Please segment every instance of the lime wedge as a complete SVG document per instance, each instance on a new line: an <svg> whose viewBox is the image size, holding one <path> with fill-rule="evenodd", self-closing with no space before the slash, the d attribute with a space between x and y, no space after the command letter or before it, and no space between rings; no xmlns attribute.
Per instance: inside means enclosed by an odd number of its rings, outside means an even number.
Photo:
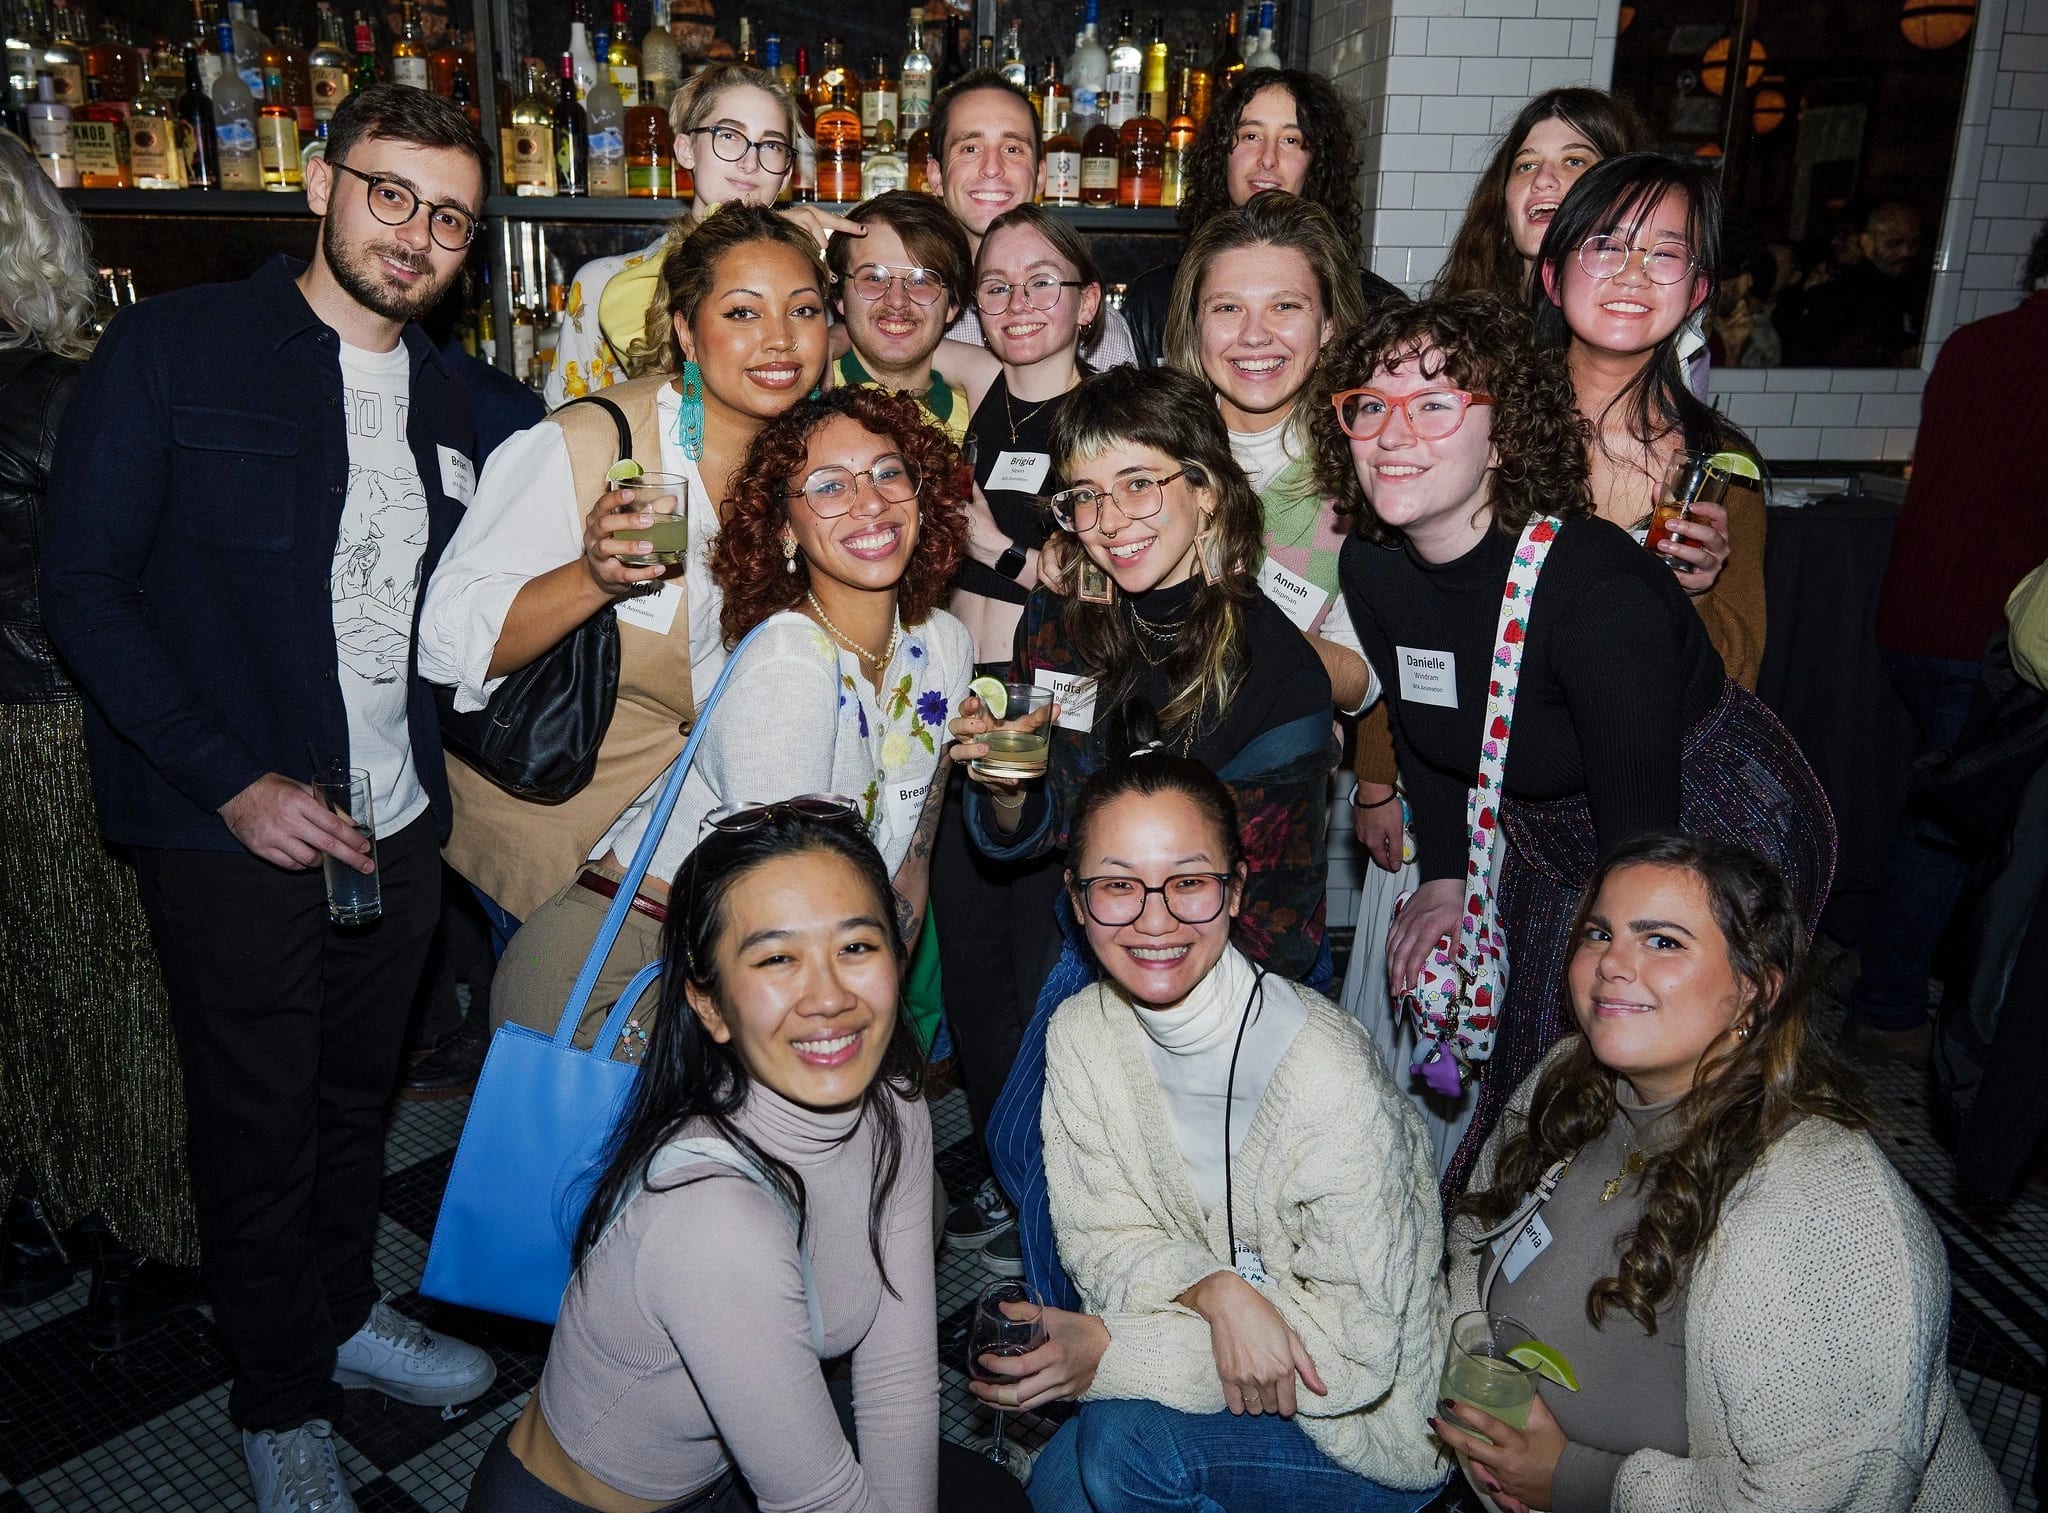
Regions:
<svg viewBox="0 0 2048 1513"><path fill-rule="evenodd" d="M632 458L624 458L610 466L606 474L607 481L614 486L628 486L643 475L645 470L639 462Z"/></svg>
<svg viewBox="0 0 2048 1513"><path fill-rule="evenodd" d="M1711 465L1734 476L1752 480L1760 480L1760 469L1755 459L1745 453L1734 451L1724 451L1713 454L1709 460Z"/></svg>
<svg viewBox="0 0 2048 1513"><path fill-rule="evenodd" d="M1003 682L995 678L983 676L975 678L969 683L969 691L979 699L988 718L1001 721L1007 713L1008 699L1007 689Z"/></svg>
<svg viewBox="0 0 2048 1513"><path fill-rule="evenodd" d="M1529 1341L1512 1347L1507 1353L1509 1359L1535 1370L1543 1377L1573 1392L1579 1391L1574 1371L1567 1359L1555 1347L1536 1341Z"/></svg>

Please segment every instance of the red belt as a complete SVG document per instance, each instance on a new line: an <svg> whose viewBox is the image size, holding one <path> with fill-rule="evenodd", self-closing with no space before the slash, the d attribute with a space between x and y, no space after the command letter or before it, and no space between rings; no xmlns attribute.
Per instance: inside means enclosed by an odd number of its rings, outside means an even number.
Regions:
<svg viewBox="0 0 2048 1513"><path fill-rule="evenodd" d="M585 870L579 875L576 885L594 892L607 899L614 899L619 891L620 883L592 870ZM631 901L630 909L646 916L659 923L665 923L669 914L666 904L636 893Z"/></svg>

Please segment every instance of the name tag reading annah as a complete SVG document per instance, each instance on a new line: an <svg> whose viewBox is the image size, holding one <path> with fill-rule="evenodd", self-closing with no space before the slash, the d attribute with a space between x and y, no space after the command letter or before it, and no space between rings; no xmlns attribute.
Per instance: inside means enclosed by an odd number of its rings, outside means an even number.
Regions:
<svg viewBox="0 0 2048 1513"><path fill-rule="evenodd" d="M1455 657L1451 651L1419 649L1396 645L1395 649L1398 667L1400 696L1403 701L1456 709L1458 705Z"/></svg>
<svg viewBox="0 0 2048 1513"><path fill-rule="evenodd" d="M1315 621L1332 597L1310 581L1292 572L1269 556L1261 566L1258 577L1259 585L1267 597L1278 606L1299 631L1310 633Z"/></svg>

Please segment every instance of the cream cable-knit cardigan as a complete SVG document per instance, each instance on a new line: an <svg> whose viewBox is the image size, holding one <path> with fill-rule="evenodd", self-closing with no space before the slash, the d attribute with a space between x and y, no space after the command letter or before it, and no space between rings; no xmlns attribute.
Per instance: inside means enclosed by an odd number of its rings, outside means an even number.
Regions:
<svg viewBox="0 0 2048 1513"><path fill-rule="evenodd" d="M1257 1249L1270 1282L1259 1289L1300 1337L1330 1393L1320 1398L1298 1383L1298 1420L1316 1445L1343 1466L1390 1488L1424 1489L1444 1475L1424 1422L1433 1410L1445 1339L1440 1211L1433 1165L1418 1114L1395 1089L1358 1022L1312 991L1293 987L1308 1008L1308 1018L1277 1067L1232 1166L1237 1237ZM1225 1404L1206 1321L1174 1300L1202 1278L1232 1266L1223 1204L1205 1218L1172 1135L1133 1007L1108 986L1095 985L1064 1001L1050 1021L1042 1118L1050 1205L1061 1256L1089 1311L1104 1316L1111 1338L1087 1398L1146 1399L1192 1414L1222 1412Z"/></svg>
<svg viewBox="0 0 2048 1513"><path fill-rule="evenodd" d="M1643 1449L1624 1460L1611 1499L1614 1513L1886 1513L1997 1513L2010 1503L1954 1392L1946 1364L1951 1284L1941 1241L1917 1200L1869 1135L1821 1118L1805 1118L1778 1138L1728 1196L1711 1240L1694 1265L1685 1313L1688 1456ZM1481 1257L1470 1238L1482 1226L1461 1216L1452 1225L1450 1293L1456 1311L1476 1309ZM1474 1166L1472 1189L1489 1184L1503 1138L1525 1118L1539 1077L1572 1043L1569 1039L1523 1082ZM1624 1315L1609 1315L1613 1327L1637 1327Z"/></svg>

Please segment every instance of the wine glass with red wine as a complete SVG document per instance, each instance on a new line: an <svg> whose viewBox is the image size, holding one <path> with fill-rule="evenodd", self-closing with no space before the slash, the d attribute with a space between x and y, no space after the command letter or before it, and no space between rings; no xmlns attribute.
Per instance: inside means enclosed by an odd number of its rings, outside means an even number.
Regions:
<svg viewBox="0 0 2048 1513"><path fill-rule="evenodd" d="M1046 1342L1042 1300L1028 1284L1014 1280L997 1280L984 1287L976 1299L969 1335L969 1372L974 1379L990 1383L1011 1383L1015 1379L990 1372L983 1363L983 1357L1012 1358L1027 1354ZM996 1408L992 1438L983 1453L1023 1481L1028 1477L1029 1458L1005 1442L1005 1410Z"/></svg>

